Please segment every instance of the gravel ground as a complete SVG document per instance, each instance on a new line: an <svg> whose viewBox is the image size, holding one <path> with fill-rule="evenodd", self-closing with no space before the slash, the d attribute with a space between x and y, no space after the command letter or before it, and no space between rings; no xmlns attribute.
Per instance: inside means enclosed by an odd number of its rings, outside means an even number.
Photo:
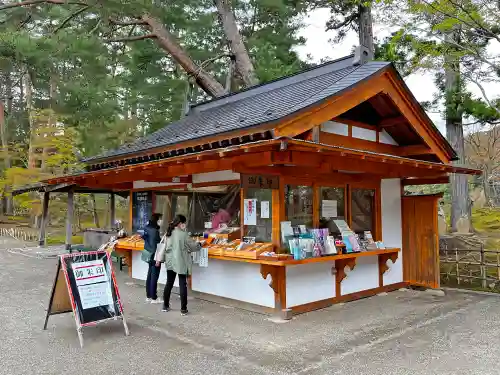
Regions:
<svg viewBox="0 0 500 375"><path fill-rule="evenodd" d="M119 273L118 280L131 335L125 338L120 321L84 329L85 347L80 350L72 314L64 314L50 317L47 332L42 329L57 260L28 256L7 250L20 246L5 239L0 240L0 374L65 374L69 372L100 374L256 374L385 374L498 374L497 365L500 350L495 344L500 333L495 319L500 313L500 297L449 291L445 297L414 291L399 291L345 304L298 316L288 323L275 323L266 316L195 299L189 301L190 316L180 317L178 297L174 295L173 312L161 313L158 306L144 304L143 288L131 281L125 273Z"/></svg>

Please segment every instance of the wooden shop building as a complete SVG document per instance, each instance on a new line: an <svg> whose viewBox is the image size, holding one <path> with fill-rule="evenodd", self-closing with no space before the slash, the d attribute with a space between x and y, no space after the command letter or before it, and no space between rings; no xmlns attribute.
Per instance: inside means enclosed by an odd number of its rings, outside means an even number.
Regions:
<svg viewBox="0 0 500 375"><path fill-rule="evenodd" d="M428 117L391 63L375 61L360 63L352 55L293 75L193 106L187 116L150 135L112 151L86 160L87 172L45 180L50 186L64 186L70 196L79 191L101 191L130 195L130 236L140 231L152 213L163 213L164 223L180 212L188 217L188 229L196 236L210 231L213 241L208 248L208 267L194 266L190 284L193 295L228 304L232 301L243 307L276 313L284 317L410 285L434 288L439 287L439 269L437 223L437 196L404 196L404 185L446 183L452 173L475 174L480 172L454 165L455 152ZM131 278L146 279L147 266L140 258L143 242L133 237L120 240L115 250L128 258ZM307 232L325 232L337 241L337 254L331 249L292 248L299 238L309 238ZM348 245L344 233L352 233L360 246ZM164 269L159 282L165 282ZM237 246L242 239L249 244Z"/></svg>

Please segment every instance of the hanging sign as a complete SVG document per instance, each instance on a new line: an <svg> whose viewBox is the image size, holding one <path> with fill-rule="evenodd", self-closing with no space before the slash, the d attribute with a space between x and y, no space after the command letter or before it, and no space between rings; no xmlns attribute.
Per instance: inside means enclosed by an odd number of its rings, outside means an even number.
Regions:
<svg viewBox="0 0 500 375"><path fill-rule="evenodd" d="M271 176L253 175L241 174L241 186L244 188L269 189L279 189L279 176Z"/></svg>
<svg viewBox="0 0 500 375"><path fill-rule="evenodd" d="M244 225L251 225L253 226L257 224L257 200L255 199L244 199Z"/></svg>
<svg viewBox="0 0 500 375"><path fill-rule="evenodd" d="M83 341L82 328L88 326L95 325L104 321L122 319L126 335L128 335L128 328L126 323L115 277L109 255L106 251L93 251L61 255L58 260L57 271L50 298L44 328L46 329L49 316L60 313L73 312L76 321L77 331L81 346L83 347Z"/></svg>
<svg viewBox="0 0 500 375"><path fill-rule="evenodd" d="M322 214L321 216L325 218L336 218L337 216L337 201L335 200L322 200Z"/></svg>
<svg viewBox="0 0 500 375"><path fill-rule="evenodd" d="M269 219L270 217L270 202L268 201L261 201L261 212L260 217L263 218Z"/></svg>
<svg viewBox="0 0 500 375"><path fill-rule="evenodd" d="M138 191L132 193L132 232L136 233L137 232L145 228L153 212L153 196L152 191Z"/></svg>

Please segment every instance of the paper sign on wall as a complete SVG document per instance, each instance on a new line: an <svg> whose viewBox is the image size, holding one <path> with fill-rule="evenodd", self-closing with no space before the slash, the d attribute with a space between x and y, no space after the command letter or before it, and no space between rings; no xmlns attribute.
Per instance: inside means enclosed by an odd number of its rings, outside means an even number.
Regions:
<svg viewBox="0 0 500 375"><path fill-rule="evenodd" d="M198 261L199 267L208 267L208 248L202 248L199 253L199 257Z"/></svg>
<svg viewBox="0 0 500 375"><path fill-rule="evenodd" d="M322 200L322 217L327 218L333 218L337 217L337 201L335 200Z"/></svg>
<svg viewBox="0 0 500 375"><path fill-rule="evenodd" d="M257 200L255 199L244 199L244 225L256 225L257 219L256 209L257 204Z"/></svg>
<svg viewBox="0 0 500 375"><path fill-rule="evenodd" d="M270 202L268 201L262 201L261 204L261 218L270 218Z"/></svg>

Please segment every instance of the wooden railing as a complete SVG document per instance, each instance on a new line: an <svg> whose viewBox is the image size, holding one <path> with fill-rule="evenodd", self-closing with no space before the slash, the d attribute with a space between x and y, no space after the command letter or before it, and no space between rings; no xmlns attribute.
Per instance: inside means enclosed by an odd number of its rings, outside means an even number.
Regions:
<svg viewBox="0 0 500 375"><path fill-rule="evenodd" d="M493 289L500 292L500 250L487 250L482 246L477 249L449 249L440 247L440 256L441 284L467 288Z"/></svg>
<svg viewBox="0 0 500 375"><path fill-rule="evenodd" d="M20 241L29 242L37 242L38 240L38 235L37 231L32 231L19 228L0 228L0 236L7 237L11 237L16 239Z"/></svg>

